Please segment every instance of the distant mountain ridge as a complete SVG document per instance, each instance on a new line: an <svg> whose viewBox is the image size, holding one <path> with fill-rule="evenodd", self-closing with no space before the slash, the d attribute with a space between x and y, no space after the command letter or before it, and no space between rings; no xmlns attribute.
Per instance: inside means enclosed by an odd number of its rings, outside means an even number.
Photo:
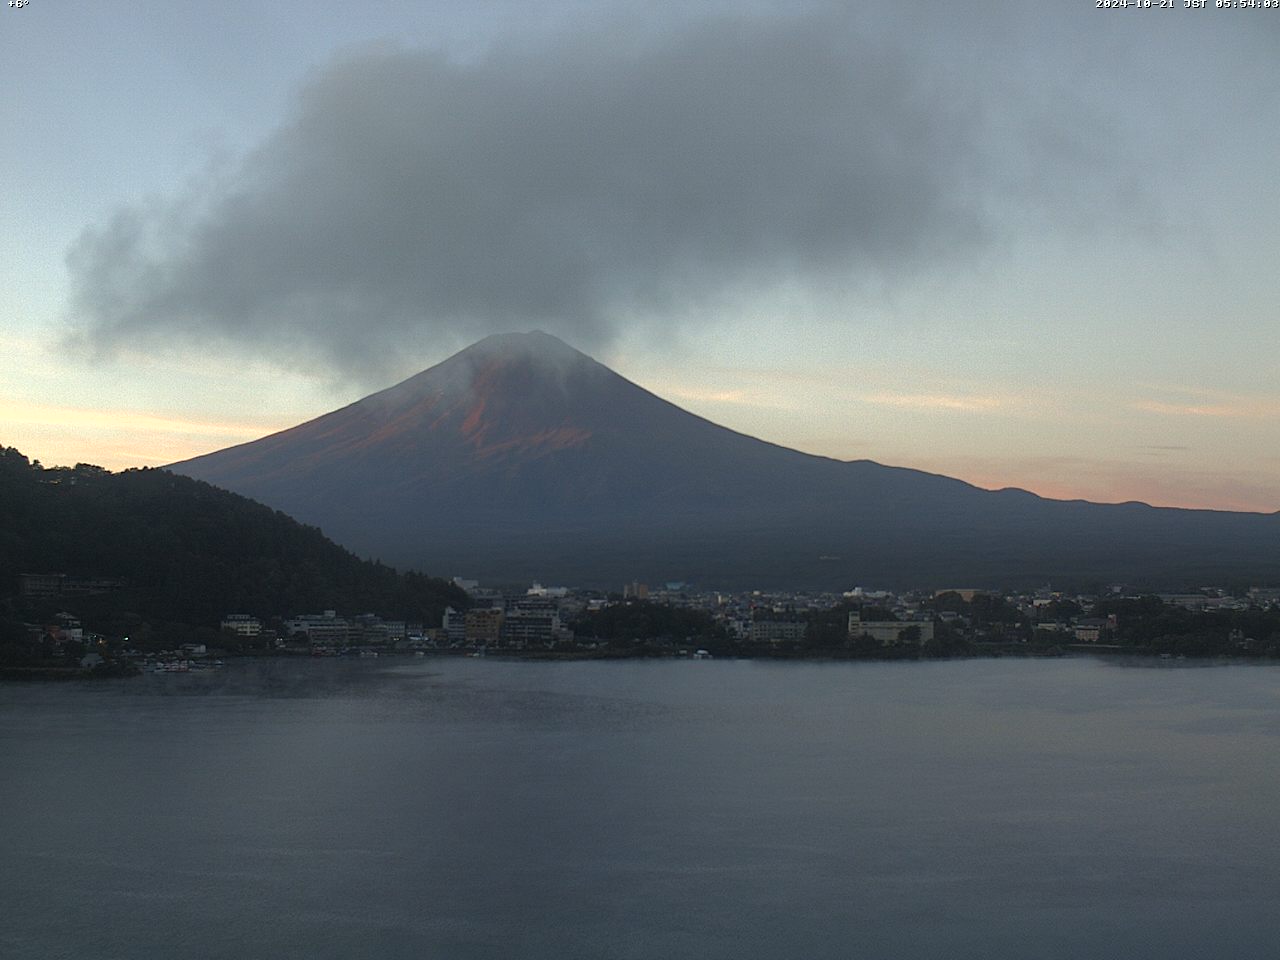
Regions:
<svg viewBox="0 0 1280 960"><path fill-rule="evenodd" d="M1169 583L1200 579L1280 580L1280 516L1048 500L1020 490L986 491L951 478L864 461L843 462L795 451L726 429L661 399L551 336L538 332L492 336L393 387L280 433L173 465L169 468L260 500L322 530L355 551L404 566L453 571L492 580L550 579L612 587L627 580L688 580L712 586L847 587L857 582L896 585L1111 580Z"/></svg>

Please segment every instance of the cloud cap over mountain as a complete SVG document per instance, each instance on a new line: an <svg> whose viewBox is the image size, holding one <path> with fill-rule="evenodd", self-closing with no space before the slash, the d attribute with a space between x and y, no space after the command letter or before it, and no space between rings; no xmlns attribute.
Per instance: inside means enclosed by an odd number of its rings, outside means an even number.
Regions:
<svg viewBox="0 0 1280 960"><path fill-rule="evenodd" d="M541 42L499 44L478 58L460 61L438 52L384 46L351 54L315 72L298 97L291 116L233 170L180 197L129 207L82 233L69 253L74 327L100 349L175 336L260 346L286 345L343 368L377 368L380 351L407 338L440 337L457 342L497 329L543 326L588 346L602 344L623 322L694 315L703 306L772 285L888 282L980 238L989 147L981 147L976 103L914 51L863 37L845 13L700 20L632 34L620 27L586 29Z"/></svg>

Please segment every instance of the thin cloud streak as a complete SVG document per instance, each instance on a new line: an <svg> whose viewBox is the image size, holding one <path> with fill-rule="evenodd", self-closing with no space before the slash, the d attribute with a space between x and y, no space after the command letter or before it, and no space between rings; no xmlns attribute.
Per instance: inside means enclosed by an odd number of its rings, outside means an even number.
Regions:
<svg viewBox="0 0 1280 960"><path fill-rule="evenodd" d="M775 410L794 409L794 405L771 399L741 390L713 390L679 387L663 387L658 384L649 388L661 396L673 398L685 402L728 405Z"/></svg>
<svg viewBox="0 0 1280 960"><path fill-rule="evenodd" d="M992 396L962 396L958 395L877 393L860 397L863 402L878 405L928 411L963 412L987 412L1007 407L1007 402Z"/></svg>
<svg viewBox="0 0 1280 960"><path fill-rule="evenodd" d="M1133 404L1133 409L1144 412L1177 417L1212 418L1269 418L1280 415L1280 401L1260 400L1241 400L1233 403L1213 404L1183 404L1154 401L1140 401Z"/></svg>

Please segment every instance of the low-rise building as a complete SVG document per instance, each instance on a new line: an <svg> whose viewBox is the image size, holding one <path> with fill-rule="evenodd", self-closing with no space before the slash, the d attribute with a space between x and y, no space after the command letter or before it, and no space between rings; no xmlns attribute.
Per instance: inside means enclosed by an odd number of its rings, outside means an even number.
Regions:
<svg viewBox="0 0 1280 960"><path fill-rule="evenodd" d="M1081 643L1098 643L1110 630L1114 629L1114 619L1102 618L1078 618L1073 625L1074 640Z"/></svg>
<svg viewBox="0 0 1280 960"><path fill-rule="evenodd" d="M775 644L804 641L808 625L806 621L793 619L758 618L752 620L750 626L750 638L753 643L766 643Z"/></svg>
<svg viewBox="0 0 1280 960"><path fill-rule="evenodd" d="M322 614L309 614L285 621L285 626L290 634L305 633L313 645L345 645L350 638L351 628L347 620L337 616L335 610L327 610Z"/></svg>
<svg viewBox="0 0 1280 960"><path fill-rule="evenodd" d="M869 621L861 620L861 611L851 611L848 620L848 635L851 640L866 637L887 646L908 642L926 643L934 639L934 622L930 620L907 620Z"/></svg>
<svg viewBox="0 0 1280 960"><path fill-rule="evenodd" d="M220 629L225 632L229 632L241 637L250 638L260 636L262 629L262 622L249 614L237 613L226 615L221 622Z"/></svg>

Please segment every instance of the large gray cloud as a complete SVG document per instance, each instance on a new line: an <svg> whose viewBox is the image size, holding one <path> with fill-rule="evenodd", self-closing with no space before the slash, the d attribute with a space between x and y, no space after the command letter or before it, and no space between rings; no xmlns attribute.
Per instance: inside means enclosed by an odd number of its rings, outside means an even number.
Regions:
<svg viewBox="0 0 1280 960"><path fill-rule="evenodd" d="M992 152L984 145L980 104L922 58L861 36L843 14L825 12L786 17L702 20L640 34L593 28L527 47L511 41L463 63L438 52L385 47L345 57L317 72L301 91L290 119L216 183L162 203L130 208L83 232L68 254L76 327L99 348L180 335L303 351L352 371L371 368L390 345L441 336L454 341L502 329L543 327L591 347L637 316L677 318L692 305L778 282L841 283L897 277L982 239Z"/></svg>

